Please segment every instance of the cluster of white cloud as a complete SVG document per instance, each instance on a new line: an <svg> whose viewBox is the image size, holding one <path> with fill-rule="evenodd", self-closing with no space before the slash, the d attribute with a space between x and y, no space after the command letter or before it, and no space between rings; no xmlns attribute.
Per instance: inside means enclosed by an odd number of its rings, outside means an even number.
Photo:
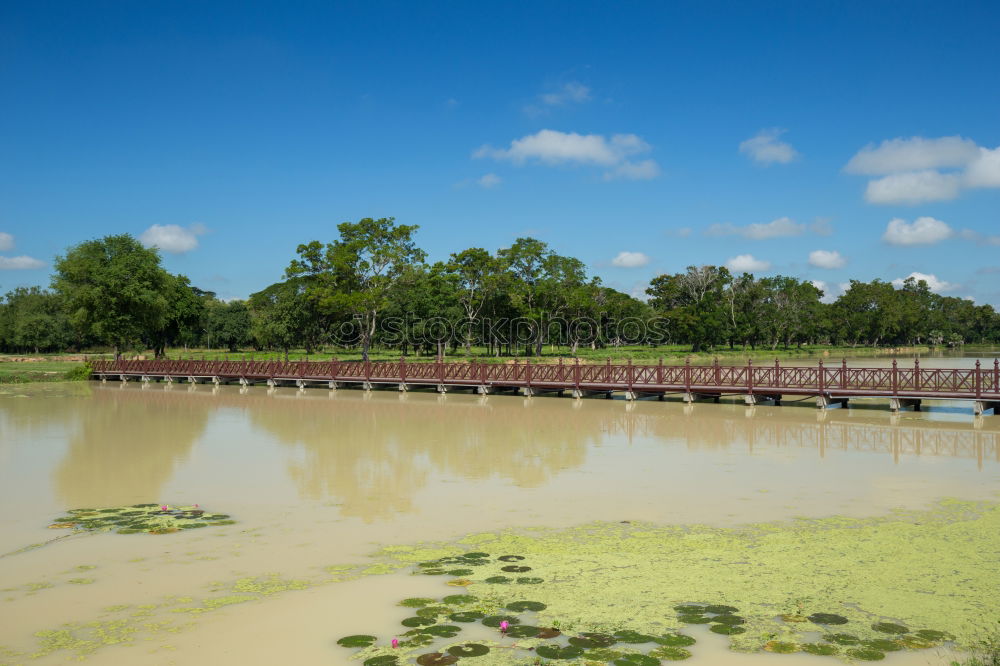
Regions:
<svg viewBox="0 0 1000 666"><path fill-rule="evenodd" d="M610 262L615 266L625 268L633 268L645 266L650 262L650 257L641 252L622 251Z"/></svg>
<svg viewBox="0 0 1000 666"><path fill-rule="evenodd" d="M926 282L930 291L937 293L942 293L958 289L961 285L948 282L940 279L935 274L927 274L916 271L907 276L894 279L892 283L897 289L903 287L906 280L912 278L917 282L922 281Z"/></svg>
<svg viewBox="0 0 1000 666"><path fill-rule="evenodd" d="M553 92L543 94L539 97L542 103L549 106L558 106L570 103L582 103L591 100L591 88L578 82L570 82L565 84Z"/></svg>
<svg viewBox="0 0 1000 666"><path fill-rule="evenodd" d="M781 217L766 223L754 223L743 226L739 226L728 223L719 223L713 224L705 231L706 235L715 237L730 236L740 236L752 240L764 240L773 238L802 236L808 229L820 235L827 235L831 233L828 220L819 219L811 225L796 222L788 217Z"/></svg>
<svg viewBox="0 0 1000 666"><path fill-rule="evenodd" d="M651 146L635 134L616 134L609 137L597 134L584 135L544 129L536 133L513 140L508 148L494 148L486 144L473 153L474 158L490 158L500 161L508 161L516 165L523 165L529 162L538 162L548 165L588 165L608 168L604 175L605 179L620 178L638 180L655 178L660 173L656 161L649 159L634 163L630 157L651 151Z"/></svg>
<svg viewBox="0 0 1000 666"><path fill-rule="evenodd" d="M900 218L894 218L890 220L882 237L884 241L890 244L900 246L931 245L952 237L955 233L950 226L944 222L931 217L925 217L916 218L911 224Z"/></svg>
<svg viewBox="0 0 1000 666"><path fill-rule="evenodd" d="M742 254L729 258L724 265L731 271L737 273L761 271L766 271L772 266L769 261L757 259L751 254Z"/></svg>
<svg viewBox="0 0 1000 666"><path fill-rule="evenodd" d="M46 264L42 261L26 255L10 257L0 256L0 270L27 270L43 268ZM0 251L9 251L14 249L15 245L14 235L4 232L0 232Z"/></svg>
<svg viewBox="0 0 1000 666"><path fill-rule="evenodd" d="M489 189L497 186L502 183L502 179L497 175L493 173L487 173L481 177L475 182L482 187Z"/></svg>
<svg viewBox="0 0 1000 666"><path fill-rule="evenodd" d="M786 130L778 128L762 129L754 136L741 142L739 146L740 152L748 156L755 161L767 165L775 163L786 164L792 162L798 157L798 152L789 144L778 139Z"/></svg>
<svg viewBox="0 0 1000 666"><path fill-rule="evenodd" d="M822 303L832 303L850 287L850 283L846 282L834 284L823 280L812 280L811 284L824 293L820 300Z"/></svg>
<svg viewBox="0 0 1000 666"><path fill-rule="evenodd" d="M140 242L147 247L154 247L173 254L182 254L196 249L199 245L198 236L205 234L208 230L202 225L196 223L187 228L174 224L161 225L155 224L146 229L139 237Z"/></svg>
<svg viewBox="0 0 1000 666"><path fill-rule="evenodd" d="M809 253L809 264L817 268L830 269L835 269L844 267L848 260L837 251L816 250Z"/></svg>
<svg viewBox="0 0 1000 666"><path fill-rule="evenodd" d="M844 168L849 173L880 177L869 181L865 195L867 202L879 204L914 204L955 199L966 188L1000 188L1000 147L991 150L977 145L974 141L957 136L929 139L917 137L886 140L877 146L870 144L854 155Z"/></svg>

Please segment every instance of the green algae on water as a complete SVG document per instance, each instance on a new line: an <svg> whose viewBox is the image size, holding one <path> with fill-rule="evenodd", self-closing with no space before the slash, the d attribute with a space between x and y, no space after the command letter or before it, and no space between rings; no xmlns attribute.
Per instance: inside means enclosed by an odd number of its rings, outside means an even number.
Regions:
<svg viewBox="0 0 1000 666"><path fill-rule="evenodd" d="M134 505L93 509L75 509L68 511L67 515L56 518L49 526L50 529L69 529L75 532L104 532L115 531L121 534L147 533L160 535L173 533L185 529L235 524L228 514L219 514L208 512L198 505L176 506L149 504Z"/></svg>

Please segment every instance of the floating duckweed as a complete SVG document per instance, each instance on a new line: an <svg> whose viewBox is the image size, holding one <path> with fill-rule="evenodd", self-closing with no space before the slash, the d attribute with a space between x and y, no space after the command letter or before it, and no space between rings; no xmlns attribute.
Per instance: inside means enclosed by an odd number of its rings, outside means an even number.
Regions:
<svg viewBox="0 0 1000 666"><path fill-rule="evenodd" d="M904 635L899 638L898 642L902 647L910 649L924 649L936 646L938 642L918 636L912 635Z"/></svg>
<svg viewBox="0 0 1000 666"><path fill-rule="evenodd" d="M874 649L868 648L853 648L847 650L846 654L851 657L859 660L868 661L875 661L882 660L886 657L884 653Z"/></svg>
<svg viewBox="0 0 1000 666"><path fill-rule="evenodd" d="M815 613L808 616L808 620L816 624L825 625L840 625L848 623L848 619L840 615L828 613Z"/></svg>
<svg viewBox="0 0 1000 666"><path fill-rule="evenodd" d="M422 568L440 568L442 563L438 560L439 561L431 561L418 563L416 566Z"/></svg>
<svg viewBox="0 0 1000 666"><path fill-rule="evenodd" d="M928 629L915 631L916 636L927 640L934 641L950 640L952 636L946 632Z"/></svg>
<svg viewBox="0 0 1000 666"><path fill-rule="evenodd" d="M897 651L902 649L902 645L898 641L887 639L872 639L862 641L862 645L865 647L883 652Z"/></svg>
<svg viewBox="0 0 1000 666"><path fill-rule="evenodd" d="M624 653L618 651L605 648L598 648L600 649L589 650L584 653L583 656L585 660L594 662L607 663L624 656Z"/></svg>
<svg viewBox="0 0 1000 666"><path fill-rule="evenodd" d="M614 633L614 637L618 642L634 644L651 642L655 641L654 637L649 635L630 630L621 630Z"/></svg>
<svg viewBox="0 0 1000 666"><path fill-rule="evenodd" d="M563 646L556 644L547 644L536 647L536 655L549 659L573 659L583 654L583 649L575 646Z"/></svg>
<svg viewBox="0 0 1000 666"><path fill-rule="evenodd" d="M649 652L649 656L664 661L678 661L690 658L692 653L688 650L678 646L670 646L668 645L653 649Z"/></svg>
<svg viewBox="0 0 1000 666"><path fill-rule="evenodd" d="M712 632L725 635L733 635L745 633L746 629L741 626L734 626L722 624L714 624L709 628Z"/></svg>
<svg viewBox="0 0 1000 666"><path fill-rule="evenodd" d="M519 601L510 603L506 607L506 609L516 612L535 611L540 611L546 609L547 605L541 602L529 601Z"/></svg>
<svg viewBox="0 0 1000 666"><path fill-rule="evenodd" d="M453 613L448 616L450 620L457 622L474 622L484 618L485 614L478 611L465 611L463 612Z"/></svg>
<svg viewBox="0 0 1000 666"><path fill-rule="evenodd" d="M336 643L342 646L351 648L358 647L367 647L372 645L377 640L375 636L367 635L351 635L338 639Z"/></svg>
<svg viewBox="0 0 1000 666"><path fill-rule="evenodd" d="M788 654L800 651L800 647L797 643L778 641L772 641L766 642L763 648L766 651L781 654Z"/></svg>
<svg viewBox="0 0 1000 666"><path fill-rule="evenodd" d="M806 643L801 645L803 651L810 654L822 656L831 656L839 653L839 650L836 646L824 643Z"/></svg>
<svg viewBox="0 0 1000 666"><path fill-rule="evenodd" d="M409 627L414 627L427 626L435 624L434 620L417 616L407 618L401 621L401 625Z"/></svg>
<svg viewBox="0 0 1000 666"><path fill-rule="evenodd" d="M391 655L381 655L383 656L378 656L367 659L363 662L363 666L395 666L398 662L398 657Z"/></svg>
<svg viewBox="0 0 1000 666"><path fill-rule="evenodd" d="M860 643L860 639L855 635L844 633L838 633L834 634L829 634L822 637L824 641L841 645L856 645Z"/></svg>
<svg viewBox="0 0 1000 666"><path fill-rule="evenodd" d="M434 625L422 629L422 633L423 633L438 637L446 637L448 638L456 636L461 631L460 627L452 625Z"/></svg>
<svg viewBox="0 0 1000 666"><path fill-rule="evenodd" d="M68 583L73 584L81 585L92 584L97 581L92 578L72 578L67 581Z"/></svg>
<svg viewBox="0 0 1000 666"><path fill-rule="evenodd" d="M887 622L877 622L872 625L872 629L881 633L898 634L903 634L908 633L909 629L903 625Z"/></svg>
<svg viewBox="0 0 1000 666"><path fill-rule="evenodd" d="M512 579L504 576L494 576L485 579L484 582L492 584L507 584L512 582Z"/></svg>
<svg viewBox="0 0 1000 666"><path fill-rule="evenodd" d="M612 662L617 666L659 666L659 659L649 656L641 654L626 654Z"/></svg>
<svg viewBox="0 0 1000 666"><path fill-rule="evenodd" d="M543 582L543 578L531 577L520 577L516 579L518 584L539 584Z"/></svg>
<svg viewBox="0 0 1000 666"><path fill-rule="evenodd" d="M703 611L709 613L718 614L722 614L733 613L738 612L738 609L734 607L726 605L708 605L704 607Z"/></svg>
<svg viewBox="0 0 1000 666"><path fill-rule="evenodd" d="M523 573L531 570L531 567L526 566L512 565L501 567L501 571L512 573Z"/></svg>
<svg viewBox="0 0 1000 666"><path fill-rule="evenodd" d="M436 600L429 598L407 598L398 603L399 606L419 608L435 603ZM445 599L445 603L449 603L447 600L447 596Z"/></svg>
<svg viewBox="0 0 1000 666"><path fill-rule="evenodd" d="M540 627L528 625L517 625L509 627L506 635L513 638L536 638L541 630Z"/></svg>
<svg viewBox="0 0 1000 666"><path fill-rule="evenodd" d="M461 645L454 646L446 650L452 655L458 657L465 657L465 658L482 656L488 653L491 650L485 645L474 643L469 643Z"/></svg>
<svg viewBox="0 0 1000 666"><path fill-rule="evenodd" d="M506 556L501 556L497 558L500 561L507 562L522 561L526 557L517 555L504 555Z"/></svg>
<svg viewBox="0 0 1000 666"><path fill-rule="evenodd" d="M686 647L696 643L696 639L685 634L677 633L673 633L654 637L654 641L659 644L665 646Z"/></svg>
<svg viewBox="0 0 1000 666"><path fill-rule="evenodd" d="M478 598L472 595L451 595L443 597L442 601L443 603L451 605L464 605L476 602Z"/></svg>
<svg viewBox="0 0 1000 666"><path fill-rule="evenodd" d="M426 575L443 575L447 572L443 569L425 569L419 573Z"/></svg>
<svg viewBox="0 0 1000 666"><path fill-rule="evenodd" d="M493 615L486 617L481 621L485 626L497 628L500 626L501 622L506 621L511 625L515 625L520 624L520 619L515 616L507 615Z"/></svg>
<svg viewBox="0 0 1000 666"><path fill-rule="evenodd" d="M791 623L804 623L810 620L805 616L798 614L788 613L790 614L783 614L779 616L781 620Z"/></svg>
<svg viewBox="0 0 1000 666"><path fill-rule="evenodd" d="M458 661L459 657L452 655L447 655L439 652L427 653L417 657L416 662L421 666L443 666L448 664L452 664Z"/></svg>

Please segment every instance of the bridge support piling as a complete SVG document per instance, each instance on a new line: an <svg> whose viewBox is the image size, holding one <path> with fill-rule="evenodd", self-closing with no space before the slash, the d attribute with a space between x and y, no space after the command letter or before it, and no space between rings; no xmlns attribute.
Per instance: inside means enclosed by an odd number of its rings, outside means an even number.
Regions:
<svg viewBox="0 0 1000 666"><path fill-rule="evenodd" d="M483 395L489 395L492 391L492 387L485 385L479 385L476 390L478 394Z"/></svg>
<svg viewBox="0 0 1000 666"><path fill-rule="evenodd" d="M535 392L533 388L526 386L521 388L521 394L525 397L531 397L535 395Z"/></svg>
<svg viewBox="0 0 1000 666"><path fill-rule="evenodd" d="M401 392L405 392L409 391L409 385L403 382L402 382L398 384L398 391Z"/></svg>
<svg viewBox="0 0 1000 666"><path fill-rule="evenodd" d="M448 386L444 384L437 384L436 389L438 393L443 394L447 393L448 389Z"/></svg>
<svg viewBox="0 0 1000 666"><path fill-rule="evenodd" d="M977 416L983 415L985 411L992 409L995 415L1000 415L1000 401L990 401L978 400L973 402L973 413Z"/></svg>
<svg viewBox="0 0 1000 666"><path fill-rule="evenodd" d="M278 386L277 381L274 379L270 378L266 380L266 383L269 388L274 388Z"/></svg>
<svg viewBox="0 0 1000 666"><path fill-rule="evenodd" d="M143 384L147 384L151 381L150 377L146 375L142 375L141 377L141 381Z"/></svg>
<svg viewBox="0 0 1000 666"><path fill-rule="evenodd" d="M684 402L689 404L694 402L710 400L716 403L720 403L720 395L711 394L693 393L684 393L683 400Z"/></svg>
<svg viewBox="0 0 1000 666"><path fill-rule="evenodd" d="M368 381L364 381L363 383L362 381L362 389L367 392L368 392L372 391L373 387L373 386L372 382Z"/></svg>
<svg viewBox="0 0 1000 666"><path fill-rule="evenodd" d="M199 383L197 378L196 378L192 376L188 376L186 381L190 384L195 384Z"/></svg>
<svg viewBox="0 0 1000 666"><path fill-rule="evenodd" d="M336 390L340 387L340 383L332 380L328 382L328 388L331 390Z"/></svg>
<svg viewBox="0 0 1000 666"><path fill-rule="evenodd" d="M782 396L777 394L748 394L744 396L745 405L749 406L753 406L766 401L773 401L776 406L780 406L781 402Z"/></svg>
<svg viewBox="0 0 1000 666"><path fill-rule="evenodd" d="M845 408L848 404L848 398L836 398L822 395L817 397L817 409L825 409L833 405L839 405Z"/></svg>
<svg viewBox="0 0 1000 666"><path fill-rule="evenodd" d="M248 380L244 377L240 377L239 379L239 383L241 387L247 387L249 384Z"/></svg>
<svg viewBox="0 0 1000 666"><path fill-rule="evenodd" d="M175 381L174 380L173 376L169 375L165 375L163 379L167 384L171 384Z"/></svg>
<svg viewBox="0 0 1000 666"><path fill-rule="evenodd" d="M212 381L215 386L218 386L223 383L220 377L218 376L212 376Z"/></svg>
<svg viewBox="0 0 1000 666"><path fill-rule="evenodd" d="M127 375L123 374L120 374L119 376L120 380L122 383L126 383L128 382L128 378Z"/></svg>
<svg viewBox="0 0 1000 666"><path fill-rule="evenodd" d="M921 407L921 399L901 398L894 397L890 399L890 411L897 412L908 407L913 407L915 411L920 411Z"/></svg>

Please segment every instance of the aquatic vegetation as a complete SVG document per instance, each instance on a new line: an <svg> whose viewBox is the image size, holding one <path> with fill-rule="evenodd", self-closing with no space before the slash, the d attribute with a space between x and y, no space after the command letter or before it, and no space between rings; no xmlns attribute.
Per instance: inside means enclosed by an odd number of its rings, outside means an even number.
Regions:
<svg viewBox="0 0 1000 666"><path fill-rule="evenodd" d="M801 645L802 651L811 654L821 656L832 656L838 654L840 650L834 645L823 643L805 643Z"/></svg>
<svg viewBox="0 0 1000 666"><path fill-rule="evenodd" d="M374 636L368 635L351 635L338 639L336 644L346 647L366 647L371 645L378 639Z"/></svg>
<svg viewBox="0 0 1000 666"><path fill-rule="evenodd" d="M691 651L679 646L663 646L654 649L649 652L649 656L662 661L678 661L690 658L692 655Z"/></svg>
<svg viewBox="0 0 1000 666"><path fill-rule="evenodd" d="M861 639L851 634L841 633L824 635L823 640L840 645L856 645L860 643Z"/></svg>
<svg viewBox="0 0 1000 666"><path fill-rule="evenodd" d="M460 657L450 654L443 654L439 652L422 654L415 661L421 666L443 666L457 662Z"/></svg>
<svg viewBox="0 0 1000 666"><path fill-rule="evenodd" d="M536 654L547 659L573 659L583 654L583 649L576 646L564 646L556 644L544 644L539 646L535 649Z"/></svg>
<svg viewBox="0 0 1000 666"><path fill-rule="evenodd" d="M659 659L651 656L640 654L627 654L613 661L616 666L659 666Z"/></svg>
<svg viewBox="0 0 1000 666"><path fill-rule="evenodd" d="M851 648L846 651L846 655L854 659L865 661L876 661L883 660L885 656L884 652L869 648Z"/></svg>
<svg viewBox="0 0 1000 666"><path fill-rule="evenodd" d="M724 635L735 635L744 633L748 630L741 626L734 626L722 624L714 624L709 628L712 632Z"/></svg>
<svg viewBox="0 0 1000 666"><path fill-rule="evenodd" d="M475 622L484 618L485 614L479 611L463 611L451 614L448 616L450 620L457 622L462 622L466 623L471 622Z"/></svg>
<svg viewBox="0 0 1000 666"><path fill-rule="evenodd" d="M904 634L909 632L908 628L902 625L888 622L877 622L872 625L872 629L878 632L893 634Z"/></svg>
<svg viewBox="0 0 1000 666"><path fill-rule="evenodd" d="M781 654L788 654L798 652L800 649L800 645L795 643L772 640L767 642L762 648L766 651Z"/></svg>
<svg viewBox="0 0 1000 666"><path fill-rule="evenodd" d="M468 643L448 648L447 652L452 655L458 657L478 657L486 654L491 650L486 645L475 643Z"/></svg>
<svg viewBox="0 0 1000 666"><path fill-rule="evenodd" d="M535 611L540 611L546 609L547 605L541 602L529 601L518 601L507 604L505 608L514 612Z"/></svg>
<svg viewBox="0 0 1000 666"><path fill-rule="evenodd" d="M696 643L696 639L685 634L677 633L672 634L667 634L662 636L654 637L654 641L660 645L669 646L684 647L692 645Z"/></svg>
<svg viewBox="0 0 1000 666"><path fill-rule="evenodd" d="M870 639L862 641L862 645L865 647L884 652L895 651L901 650L903 646L897 641L886 639Z"/></svg>
<svg viewBox="0 0 1000 666"><path fill-rule="evenodd" d="M840 625L849 623L846 617L840 615L828 613L815 613L808 616L807 619L815 624L826 625Z"/></svg>
<svg viewBox="0 0 1000 666"><path fill-rule="evenodd" d="M235 524L228 514L219 514L207 512L198 505L171 507L167 505L145 504L93 509L89 508L69 510L66 515L56 518L48 527L52 529L70 529L76 532L116 531L120 534L133 534L137 533L164 534L174 533L184 529L195 529L205 527Z"/></svg>
<svg viewBox="0 0 1000 666"><path fill-rule="evenodd" d="M398 603L399 606L418 608L430 605L431 604L436 603L436 600L429 598L407 598Z"/></svg>

